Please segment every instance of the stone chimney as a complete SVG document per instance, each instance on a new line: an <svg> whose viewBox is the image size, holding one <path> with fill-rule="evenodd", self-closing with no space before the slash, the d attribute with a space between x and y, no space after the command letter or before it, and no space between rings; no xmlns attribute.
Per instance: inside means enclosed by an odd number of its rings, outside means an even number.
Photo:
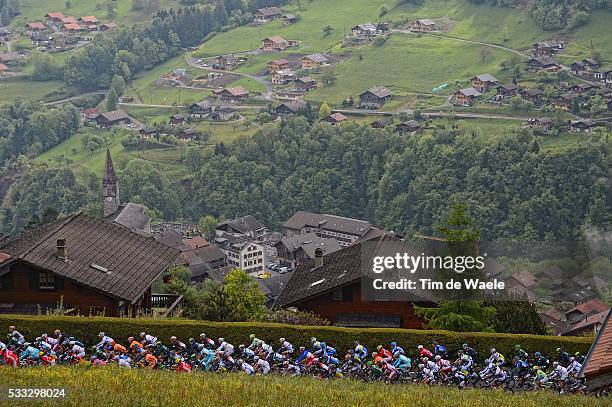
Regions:
<svg viewBox="0 0 612 407"><path fill-rule="evenodd" d="M323 265L323 251L321 248L317 248L315 251L315 263L314 267L317 268L322 267Z"/></svg>
<svg viewBox="0 0 612 407"><path fill-rule="evenodd" d="M67 254L66 239L62 238L58 238L56 244L56 257L59 259L63 260L67 260Z"/></svg>

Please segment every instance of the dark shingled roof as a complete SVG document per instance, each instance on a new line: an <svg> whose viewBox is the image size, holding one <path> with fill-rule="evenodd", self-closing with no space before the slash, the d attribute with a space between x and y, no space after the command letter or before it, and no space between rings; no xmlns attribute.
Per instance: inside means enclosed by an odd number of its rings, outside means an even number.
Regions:
<svg viewBox="0 0 612 407"><path fill-rule="evenodd" d="M368 89L368 90L361 93L360 96L366 94L366 93L370 93L374 95L379 98L383 98L388 97L392 94L390 90L383 86L379 86Z"/></svg>
<svg viewBox="0 0 612 407"><path fill-rule="evenodd" d="M113 221L130 229L145 230L150 221L150 217L145 214L145 207L141 205L133 203L128 203L118 214Z"/></svg>
<svg viewBox="0 0 612 407"><path fill-rule="evenodd" d="M122 226L79 213L26 233L0 245L0 250L24 262L43 270L47 270L67 279L102 292L114 297L133 303L140 299L151 284L173 261L179 255L178 251L151 238L145 237ZM59 238L66 239L68 262L56 257L56 245ZM110 271L105 273L91 265L102 266Z"/></svg>
<svg viewBox="0 0 612 407"><path fill-rule="evenodd" d="M220 223L217 228L227 225L239 232L243 234L261 229L266 227L252 215L248 215L232 220L226 220Z"/></svg>
<svg viewBox="0 0 612 407"><path fill-rule="evenodd" d="M364 234L372 227L371 223L367 221L349 218L326 214L318 214L301 211L297 211L291 218L287 220L283 226L284 228L299 229L306 227L316 228L320 226L326 229L334 231L358 236L362 236Z"/></svg>
<svg viewBox="0 0 612 407"><path fill-rule="evenodd" d="M421 256L425 249L414 243L406 243L388 234L384 234L374 239L356 244L331 253L324 256L323 266L314 269L314 260L307 261L298 266L290 279L274 304L277 307L292 306L299 302L322 294L334 289L359 281L365 274L364 264L368 264L373 256L390 255L397 253L406 253L410 256Z"/></svg>

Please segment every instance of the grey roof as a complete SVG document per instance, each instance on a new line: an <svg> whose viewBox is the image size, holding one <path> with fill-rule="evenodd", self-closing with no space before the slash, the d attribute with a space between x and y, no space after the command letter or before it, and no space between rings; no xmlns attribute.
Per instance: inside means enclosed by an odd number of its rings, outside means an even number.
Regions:
<svg viewBox="0 0 612 407"><path fill-rule="evenodd" d="M324 63L328 61L328 58L323 55L324 54L319 53L316 53L303 57L303 59L308 59L314 62L320 63Z"/></svg>
<svg viewBox="0 0 612 407"><path fill-rule="evenodd" d="M252 232L266 227L252 215L248 215L232 220L226 220L220 223L217 228L227 225L238 232L244 234L250 232Z"/></svg>
<svg viewBox="0 0 612 407"><path fill-rule="evenodd" d="M233 113L237 111L237 110L229 106L223 106L216 109L215 108L215 112L229 113Z"/></svg>
<svg viewBox="0 0 612 407"><path fill-rule="evenodd" d="M104 185L116 184L118 180L114 167L111 154L109 149L107 147L105 166L103 180Z"/></svg>
<svg viewBox="0 0 612 407"><path fill-rule="evenodd" d="M368 90L361 93L360 96L365 94L367 93L371 93L379 98L383 98L391 96L392 94L390 90L383 86L378 86L368 89Z"/></svg>
<svg viewBox="0 0 612 407"><path fill-rule="evenodd" d="M261 14L265 16L272 16L282 14L282 12L280 8L276 7L265 7L267 8L262 8L257 10L257 13Z"/></svg>
<svg viewBox="0 0 612 407"><path fill-rule="evenodd" d="M336 288L355 283L367 274L364 265L371 263L372 256L391 256L397 253L406 253L410 256L422 256L424 249L417 244L404 242L388 234L384 234L375 239L346 247L338 251L325 255L323 259L323 266L314 268L314 260L306 261L297 267L288 283L275 302L275 307L292 306L304 300L318 296Z"/></svg>
<svg viewBox="0 0 612 407"><path fill-rule="evenodd" d="M205 100L198 102L192 104L191 107L196 106L202 109L211 109L212 107L211 103Z"/></svg>
<svg viewBox="0 0 612 407"><path fill-rule="evenodd" d="M17 259L42 270L47 270L67 279L107 294L113 297L135 303L161 274L179 255L178 251L149 237L145 237L123 226L79 213L26 233L1 244L0 249ZM58 258L56 254L57 239L66 239L68 261ZM101 272L100 268L109 269Z"/></svg>
<svg viewBox="0 0 612 407"><path fill-rule="evenodd" d="M317 248L322 248L324 255L341 249L340 245L336 239L331 239L318 237L315 233L307 233L307 234L284 237L276 244L276 246L283 245L290 251L292 252L300 248L302 248L308 256L310 258L314 258L314 253Z"/></svg>
<svg viewBox="0 0 612 407"><path fill-rule="evenodd" d="M286 107L293 112L296 113L303 109L307 108L307 102L303 101L305 100L297 99L299 100L294 100L282 103L279 107L281 106L285 106Z"/></svg>
<svg viewBox="0 0 612 407"><path fill-rule="evenodd" d="M362 236L364 234L372 227L371 223L367 221L349 218L326 214L318 214L301 211L297 211L290 219L286 221L282 227L292 229L301 229L305 227L317 228L321 227L325 229L358 236Z"/></svg>
<svg viewBox="0 0 612 407"><path fill-rule="evenodd" d="M129 119L129 117L125 111L121 109L117 109L109 112L101 113L96 117L101 117L111 122L122 120Z"/></svg>
<svg viewBox="0 0 612 407"><path fill-rule="evenodd" d="M313 78L309 76L305 76L307 77L300 77L295 80L303 83L310 83L315 82L317 81Z"/></svg>
<svg viewBox="0 0 612 407"><path fill-rule="evenodd" d="M16 60L22 58L22 55L16 52L9 52L5 53L0 53L0 62L4 62Z"/></svg>
<svg viewBox="0 0 612 407"><path fill-rule="evenodd" d="M191 250L191 247L184 243L182 235L173 229L169 229L159 234L155 234L155 239L160 242L181 251L187 251Z"/></svg>
<svg viewBox="0 0 612 407"><path fill-rule="evenodd" d="M377 27L374 24L370 23L366 23L364 24L359 24L353 27L352 26L352 30L359 29L363 31L377 31Z"/></svg>
<svg viewBox="0 0 612 407"><path fill-rule="evenodd" d="M115 222L130 229L145 230L149 224L151 219L148 215L145 214L146 207L145 206L129 202L124 208L123 208L115 218L114 221Z"/></svg>
<svg viewBox="0 0 612 407"><path fill-rule="evenodd" d="M468 87L460 90L458 92L463 94L466 96L472 96L477 97L482 96L480 95L482 94L472 87Z"/></svg>
<svg viewBox="0 0 612 407"><path fill-rule="evenodd" d="M436 24L433 20L429 19L420 19L416 20L419 24L428 25L434 25Z"/></svg>
<svg viewBox="0 0 612 407"><path fill-rule="evenodd" d="M213 244L208 246L202 247L195 249L196 254L199 259L206 263L225 258L225 253L216 245Z"/></svg>
<svg viewBox="0 0 612 407"><path fill-rule="evenodd" d="M282 291L292 277L292 273L285 273L283 274L279 274L268 278L262 279L256 279L260 287L268 297L275 300Z"/></svg>
<svg viewBox="0 0 612 407"><path fill-rule="evenodd" d="M497 88L501 88L507 90L513 90L518 89L518 87L517 85L513 83L508 83L510 84L504 84L497 86Z"/></svg>
<svg viewBox="0 0 612 407"><path fill-rule="evenodd" d="M481 74L474 77L484 82L486 82L495 83L499 81L489 73L484 73L486 74Z"/></svg>

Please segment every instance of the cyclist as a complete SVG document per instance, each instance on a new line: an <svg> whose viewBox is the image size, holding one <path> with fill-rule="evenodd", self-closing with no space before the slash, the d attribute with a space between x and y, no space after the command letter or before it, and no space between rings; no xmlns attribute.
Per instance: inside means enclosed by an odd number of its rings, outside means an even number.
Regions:
<svg viewBox="0 0 612 407"><path fill-rule="evenodd" d="M145 359L146 367L152 369L156 368L158 362L158 358L152 353L151 352L147 352L145 355Z"/></svg>
<svg viewBox="0 0 612 407"><path fill-rule="evenodd" d="M557 348L556 351L558 353L558 357L557 358L559 363L565 366L569 364L570 363L569 360L570 357L568 353L563 350L563 348L559 347L561 348Z"/></svg>
<svg viewBox="0 0 612 407"><path fill-rule="evenodd" d="M19 358L17 354L11 350L7 348L3 343L4 347L0 347L0 357L3 357L4 363L4 364L8 366L12 366L13 368L17 368L19 364Z"/></svg>
<svg viewBox="0 0 612 407"><path fill-rule="evenodd" d="M446 347L440 344L435 340L432 342L433 348L433 354L435 355L439 355L443 358L445 358L447 353Z"/></svg>
<svg viewBox="0 0 612 407"><path fill-rule="evenodd" d="M201 333L199 336L200 338L201 344L208 348L213 349L216 347L214 340L211 340L213 339L207 337L205 333Z"/></svg>
<svg viewBox="0 0 612 407"><path fill-rule="evenodd" d="M391 349L391 353L394 357L397 355L405 355L405 350L398 345L397 346L397 342L394 341L390 343Z"/></svg>
<svg viewBox="0 0 612 407"><path fill-rule="evenodd" d="M178 352L184 352L187 348L187 346L182 342L178 340L176 336L171 336L170 340L172 349Z"/></svg>
<svg viewBox="0 0 612 407"><path fill-rule="evenodd" d="M250 359L254 357L255 356L255 352L249 348L245 347L246 346L242 344L238 346L240 347L239 348L241 355L242 356L248 359Z"/></svg>
<svg viewBox="0 0 612 407"><path fill-rule="evenodd" d="M580 355L582 354L580 352L576 352L574 356L577 362L584 365L585 359L586 359L584 355Z"/></svg>
<svg viewBox="0 0 612 407"><path fill-rule="evenodd" d="M570 360L570 363L567 368L568 375L572 376L573 377L577 376L583 366L575 359L575 357L570 357L569 362Z"/></svg>
<svg viewBox="0 0 612 407"><path fill-rule="evenodd" d="M76 359L81 359L85 357L85 350L84 346L81 342L75 341L71 341L70 340L69 345L71 347L70 351L73 357L78 358Z"/></svg>
<svg viewBox="0 0 612 407"><path fill-rule="evenodd" d="M25 340L24 336L18 331L17 331L15 326L10 326L9 329L9 342L8 346L14 345L18 345L20 346L24 344Z"/></svg>
<svg viewBox="0 0 612 407"><path fill-rule="evenodd" d="M293 345L284 338L280 338L279 340L280 344L281 344L279 349L278 352L279 353L286 357L294 353L294 349Z"/></svg>
<svg viewBox="0 0 612 407"><path fill-rule="evenodd" d="M398 369L401 373L407 373L410 371L411 367L411 359L406 356L407 355L401 354L395 354L394 357L393 366Z"/></svg>
<svg viewBox="0 0 612 407"><path fill-rule="evenodd" d="M422 345L418 345L417 348L419 355L417 355L421 358L425 357L429 358L433 358L434 354Z"/></svg>
<svg viewBox="0 0 612 407"><path fill-rule="evenodd" d="M201 363L203 364L206 371L209 371L210 365L213 360L215 355L214 351L202 345L199 345L202 347L200 351L200 355L202 360Z"/></svg>
<svg viewBox="0 0 612 407"><path fill-rule="evenodd" d="M440 355L435 355L434 359L438 366L437 371L446 376L453 370L451 363L449 360L445 359Z"/></svg>
<svg viewBox="0 0 612 407"><path fill-rule="evenodd" d="M116 355L114 359L118 364L119 366L127 368L131 368L131 363L132 361L129 355L125 354L121 354L123 355Z"/></svg>
<svg viewBox="0 0 612 407"><path fill-rule="evenodd" d="M553 371L550 376L550 379L558 382L559 390L560 388L560 394L564 392L565 383L568 378L568 373L567 368L563 367L559 362L555 361L553 364Z"/></svg>
<svg viewBox="0 0 612 407"><path fill-rule="evenodd" d="M106 349L112 349L115 343L115 342L111 337L107 336L104 332L100 332L98 336L100 338L100 342L95 346L97 350Z"/></svg>
<svg viewBox="0 0 612 407"><path fill-rule="evenodd" d="M398 371L396 367L391 363L390 363L383 361L380 363L382 364L381 369L383 372L383 378L386 383L389 383L394 381L398 376Z"/></svg>
<svg viewBox="0 0 612 407"><path fill-rule="evenodd" d="M362 345L357 341L355 341L354 358L358 363L366 362L365 361L368 355L368 351L366 347Z"/></svg>
<svg viewBox="0 0 612 407"><path fill-rule="evenodd" d="M314 355L308 350L304 347L300 347L300 354L298 358L296 359L295 364L297 365L304 364L308 366L312 365L316 359Z"/></svg>
<svg viewBox="0 0 612 407"><path fill-rule="evenodd" d="M503 355L494 348L491 348L489 361L493 363L494 365L502 367L505 363L505 359Z"/></svg>
<svg viewBox="0 0 612 407"><path fill-rule="evenodd" d="M471 347L466 343L464 343L462 347L462 349L463 353L468 355L469 356L474 360L478 359L477 358L478 353L475 349Z"/></svg>
<svg viewBox="0 0 612 407"><path fill-rule="evenodd" d="M263 342L263 341L258 338L257 338L255 334L250 334L249 339L250 337L251 343L248 347L248 349L255 351L256 349L260 347Z"/></svg>
<svg viewBox="0 0 612 407"><path fill-rule="evenodd" d="M253 375L255 374L255 370L254 367L245 361L241 359L240 358L237 362L240 367L241 370L245 373L249 375Z"/></svg>
<svg viewBox="0 0 612 407"><path fill-rule="evenodd" d="M226 340L223 337L217 338L220 345L216 350L217 353L222 352L227 356L231 356L234 352L234 346L231 344L225 341Z"/></svg>
<svg viewBox="0 0 612 407"><path fill-rule="evenodd" d="M515 346L515 350L517 353L517 355L519 358L524 357L524 359L528 359L529 357L528 353L524 350L522 348L520 344L516 344Z"/></svg>
<svg viewBox="0 0 612 407"><path fill-rule="evenodd" d="M265 375L269 373L270 371L270 366L268 361L264 359L257 356L255 356L254 359L254 364L255 372L260 372Z"/></svg>
<svg viewBox="0 0 612 407"><path fill-rule="evenodd" d="M533 369L535 376L535 382L539 387L543 387L548 381L548 376L541 367L537 365L533 367Z"/></svg>
<svg viewBox="0 0 612 407"><path fill-rule="evenodd" d="M37 364L40 356L42 352L37 348L33 346L28 342L23 343L24 349L19 357L19 362L23 361L34 364Z"/></svg>
<svg viewBox="0 0 612 407"><path fill-rule="evenodd" d="M393 357L393 355L390 351L386 349L381 345L377 346L377 351L376 355L380 357L385 363L392 361Z"/></svg>
<svg viewBox="0 0 612 407"><path fill-rule="evenodd" d="M158 341L157 338L144 332L140 332L140 340L144 347L147 348L156 346Z"/></svg>
<svg viewBox="0 0 612 407"><path fill-rule="evenodd" d="M534 355L534 364L538 366L543 370L546 370L550 364L550 362L548 358L540 353L541 352L535 352Z"/></svg>

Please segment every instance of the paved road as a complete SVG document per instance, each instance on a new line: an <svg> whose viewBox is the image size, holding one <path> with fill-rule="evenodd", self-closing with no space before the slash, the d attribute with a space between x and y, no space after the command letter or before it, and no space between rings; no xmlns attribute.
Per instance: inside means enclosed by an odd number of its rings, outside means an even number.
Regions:
<svg viewBox="0 0 612 407"><path fill-rule="evenodd" d="M229 71L234 75L245 77L252 79L256 81L266 87L266 92L263 96L264 99L272 99L273 89L273 85L266 78L249 74L233 71ZM186 62L191 66L203 70L212 72L227 73L227 71L214 69L210 67L205 67L197 63L197 59L190 56L186 56Z"/></svg>
<svg viewBox="0 0 612 407"><path fill-rule="evenodd" d="M81 94L68 98L56 101L50 102L45 103L45 105L49 105L49 106L62 104L68 102L86 97L97 95L106 95L108 91L97 91L93 92L90 92Z"/></svg>
<svg viewBox="0 0 612 407"><path fill-rule="evenodd" d="M533 118L533 116L517 116L500 114L490 113L455 112L443 111L437 112L422 112L423 116L432 118L441 117L447 117L470 118L479 119L477 118L520 121L524 121L529 118ZM393 116L394 112L375 111L358 109L332 109L332 112L336 112L346 114L364 114L368 116L372 115L377 116ZM407 109L402 112L412 113L412 110Z"/></svg>

